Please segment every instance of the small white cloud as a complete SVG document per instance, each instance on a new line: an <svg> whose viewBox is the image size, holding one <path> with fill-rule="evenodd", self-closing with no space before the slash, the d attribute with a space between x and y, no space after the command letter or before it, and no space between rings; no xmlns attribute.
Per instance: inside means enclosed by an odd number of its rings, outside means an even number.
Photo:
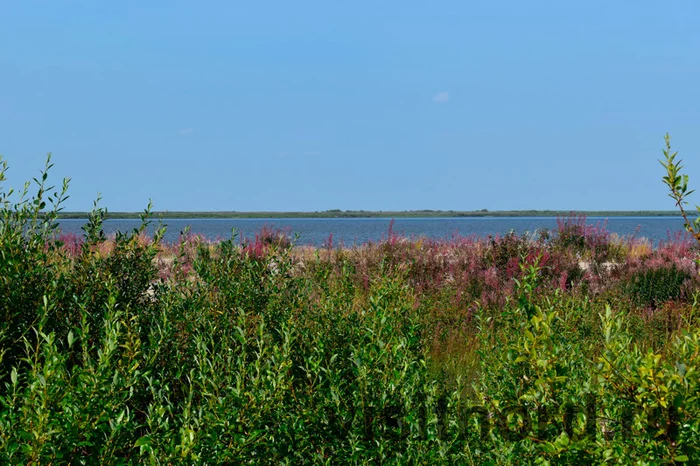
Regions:
<svg viewBox="0 0 700 466"><path fill-rule="evenodd" d="M314 150L304 150L300 151L283 151L277 154L279 157L286 158L292 158L296 159L303 158L316 158L322 155L320 151Z"/></svg>
<svg viewBox="0 0 700 466"><path fill-rule="evenodd" d="M179 134L184 135L191 134L195 132L194 128L184 128L179 130Z"/></svg>
<svg viewBox="0 0 700 466"><path fill-rule="evenodd" d="M434 95L433 100L434 102L441 103L447 102L450 100L449 93L450 92L445 91L441 91Z"/></svg>

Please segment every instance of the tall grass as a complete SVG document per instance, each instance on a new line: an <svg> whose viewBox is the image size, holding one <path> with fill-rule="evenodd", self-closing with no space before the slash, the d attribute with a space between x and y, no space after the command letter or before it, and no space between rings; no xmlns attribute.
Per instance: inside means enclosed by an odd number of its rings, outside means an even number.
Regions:
<svg viewBox="0 0 700 466"><path fill-rule="evenodd" d="M267 229L248 241L233 239L211 242L187 233L175 244L162 243L162 230L151 239L144 235L149 209L144 214L142 228L107 239L100 229L105 210L95 207L82 237L60 236L54 219L67 193L44 187L44 175L33 184L37 193L10 204L8 191L0 193L3 221L0 227L0 458L7 464L509 464L516 463L573 464L698 461L700 453L700 402L697 397L700 336L697 315L697 247L677 239L654 249L635 238L614 238L601 225L590 229L580 216L562 220L557 231L537 236L455 237L449 240L407 239L391 231L383 241L350 248L297 248L286 233ZM49 191L54 204L43 201Z"/></svg>

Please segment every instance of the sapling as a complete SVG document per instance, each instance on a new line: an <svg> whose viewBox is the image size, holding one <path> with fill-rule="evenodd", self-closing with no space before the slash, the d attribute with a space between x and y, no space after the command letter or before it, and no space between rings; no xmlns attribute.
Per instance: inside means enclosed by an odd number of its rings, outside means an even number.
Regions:
<svg viewBox="0 0 700 466"><path fill-rule="evenodd" d="M666 169L667 173L662 179L665 184L669 187L670 191L669 195L676 203L684 220L684 224L687 231L692 234L700 245L700 216L691 222L683 206L687 203L686 198L695 191L688 189L688 175L681 172L683 167L680 160L676 161L677 151L671 152L670 137L668 133L664 136L665 140L665 148L663 152L665 160L659 160L662 166ZM696 209L700 215L700 206L696 206Z"/></svg>

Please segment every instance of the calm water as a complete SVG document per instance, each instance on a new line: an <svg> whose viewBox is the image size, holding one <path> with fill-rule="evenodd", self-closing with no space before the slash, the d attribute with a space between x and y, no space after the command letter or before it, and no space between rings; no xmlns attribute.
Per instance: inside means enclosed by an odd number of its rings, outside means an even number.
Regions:
<svg viewBox="0 0 700 466"><path fill-rule="evenodd" d="M292 234L300 234L297 244L320 246L326 244L332 233L333 245L343 244L347 246L379 240L387 236L391 218L373 218L369 219L165 219L164 224L168 226L165 241L176 241L180 233L189 225L193 233L201 234L210 239L227 239L231 237L231 232L234 228L238 238L251 238L265 225L288 230ZM556 229L556 219L549 217L483 218L413 218L395 219L393 226L394 232L410 237L450 238L456 234L463 236L476 235L482 237L489 235L505 234L512 230L519 234L528 232L532 233L544 229ZM682 230L682 219L672 217L612 217L607 219L608 231L624 236L634 235L651 239L655 244ZM120 231L129 231L140 226L140 220L107 220L103 226L107 235ZM84 220L61 220L60 227L63 232L80 234ZM588 224L602 224L607 220L601 217L588 217Z"/></svg>

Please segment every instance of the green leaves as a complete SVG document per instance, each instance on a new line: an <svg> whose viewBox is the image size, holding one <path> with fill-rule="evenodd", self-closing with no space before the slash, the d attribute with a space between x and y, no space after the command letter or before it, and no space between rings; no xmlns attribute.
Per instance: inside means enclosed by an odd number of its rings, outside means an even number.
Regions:
<svg viewBox="0 0 700 466"><path fill-rule="evenodd" d="M439 253L421 269L417 266L427 249L398 241L368 248L308 251L270 241L258 250L232 240L212 244L191 235L183 238L170 275L160 275L154 263L162 245L143 236L150 219L150 202L140 228L105 242L102 226L107 212L96 203L86 226L86 245L72 257L48 247L53 229L47 207L58 211L65 196L44 187L51 164L35 181L41 192L1 212L0 240L0 462L9 464L81 462L87 464L369 464L593 464L618 461L694 462L700 457L700 333L691 308L684 330L665 321L668 337L661 349L650 351L644 332L632 330L632 322L646 330L657 321L621 311L622 304L638 301L656 308L670 298L680 307L679 289L688 277L670 267L631 275L625 297L554 285L556 260L592 250L577 223L569 241L532 244L511 236L502 244L472 242L469 255L458 245L439 244ZM480 299L482 289L459 307L460 273L476 281L486 265L493 288L507 296L475 312L472 298ZM667 139L665 182L682 200L692 192ZM430 283L450 271L444 285ZM0 191L0 204L7 206L7 195ZM4 163L0 158L0 181L4 181Z"/></svg>
<svg viewBox="0 0 700 466"><path fill-rule="evenodd" d="M689 176L682 173L683 166L681 161L675 161L678 152L671 152L670 135L667 133L664 138L665 139L664 160L659 160L660 164L666 169L666 175L662 177L662 181L666 184L670 191L667 195L674 200L679 210L684 219L684 224L687 231L694 235L700 245L700 218L696 218L693 222L690 221L686 212L683 206L687 204L687 197L691 195L695 191L688 189ZM695 207L700 214L700 205Z"/></svg>

